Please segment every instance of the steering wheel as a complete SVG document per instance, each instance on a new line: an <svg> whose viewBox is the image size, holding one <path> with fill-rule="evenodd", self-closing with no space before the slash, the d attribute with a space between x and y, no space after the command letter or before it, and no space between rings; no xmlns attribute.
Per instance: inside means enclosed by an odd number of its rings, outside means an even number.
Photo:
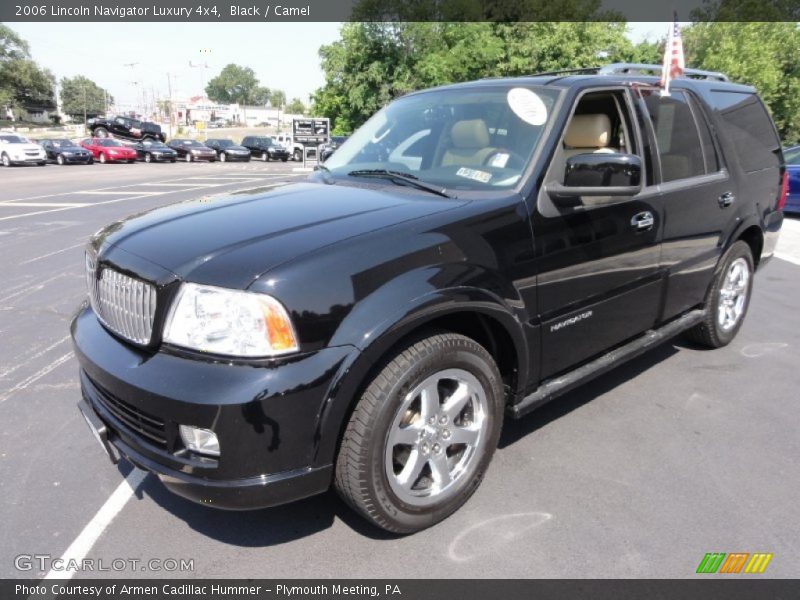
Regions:
<svg viewBox="0 0 800 600"><path fill-rule="evenodd" d="M492 166L500 168L520 169L524 167L525 159L520 155L505 148L497 148L486 157L482 164L484 166ZM492 164L494 160L501 161L502 164ZM502 156L506 156L505 161L506 162L502 162Z"/></svg>

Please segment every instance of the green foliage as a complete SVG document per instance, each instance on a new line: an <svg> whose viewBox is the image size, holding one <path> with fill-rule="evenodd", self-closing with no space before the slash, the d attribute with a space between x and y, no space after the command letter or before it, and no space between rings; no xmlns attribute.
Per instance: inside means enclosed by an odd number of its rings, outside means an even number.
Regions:
<svg viewBox="0 0 800 600"><path fill-rule="evenodd" d="M0 61L4 62L8 60L12 60L30 58L29 49L27 42L21 38L18 34L4 24L0 23Z"/></svg>
<svg viewBox="0 0 800 600"><path fill-rule="evenodd" d="M255 105L265 105L269 103L272 92L268 87L258 86L253 92L250 102Z"/></svg>
<svg viewBox="0 0 800 600"><path fill-rule="evenodd" d="M635 46L626 38L626 24L618 22L540 22L510 23L369 22L344 24L341 31L341 39L319 49L326 84L313 94L314 114L331 117L334 131L353 131L377 110L394 98L418 89L486 77L523 75L541 71L591 66L614 61L646 60L660 62L657 45L644 43ZM571 6L594 6L589 2L576 3Z"/></svg>
<svg viewBox="0 0 800 600"><path fill-rule="evenodd" d="M247 104L254 102L256 95L261 95L264 88L259 88L259 83L254 71L250 68L228 63L219 74L208 82L205 90L208 97L213 101L223 103L232 103Z"/></svg>
<svg viewBox="0 0 800 600"><path fill-rule="evenodd" d="M269 103L271 107L279 108L286 104L286 95L284 91L280 90L272 90L269 96Z"/></svg>
<svg viewBox="0 0 800 600"><path fill-rule="evenodd" d="M10 107L18 113L27 109L55 109L54 89L55 80L52 74L48 71L39 67L30 57L28 44L12 30L0 23L0 107Z"/></svg>
<svg viewBox="0 0 800 600"><path fill-rule="evenodd" d="M697 68L724 72L734 81L754 86L770 110L783 140L787 144L800 142L800 46L800 29L796 23L769 23L761 22L739 23L695 23L683 31L687 65Z"/></svg>
<svg viewBox="0 0 800 600"><path fill-rule="evenodd" d="M113 103L113 98L93 81L84 76L78 76L71 78L62 78L60 94L62 101L62 111L75 119L82 119L85 111L86 117L95 117L105 112L107 105Z"/></svg>
<svg viewBox="0 0 800 600"><path fill-rule="evenodd" d="M306 114L306 108L302 101L298 98L294 98L285 106L285 112L292 114Z"/></svg>

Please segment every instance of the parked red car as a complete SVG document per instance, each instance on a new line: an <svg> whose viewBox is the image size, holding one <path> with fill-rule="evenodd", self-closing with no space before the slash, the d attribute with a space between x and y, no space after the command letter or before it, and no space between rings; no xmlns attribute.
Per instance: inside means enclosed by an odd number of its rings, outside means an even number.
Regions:
<svg viewBox="0 0 800 600"><path fill-rule="evenodd" d="M111 162L125 162L134 163L138 157L135 149L126 146L116 140L108 138L88 138L81 141L81 146L91 152L95 160L102 163Z"/></svg>

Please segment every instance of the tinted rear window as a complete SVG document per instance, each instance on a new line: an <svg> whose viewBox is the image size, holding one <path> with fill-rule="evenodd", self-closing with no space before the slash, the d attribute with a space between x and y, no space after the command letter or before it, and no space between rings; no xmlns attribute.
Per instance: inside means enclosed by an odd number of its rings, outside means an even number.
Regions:
<svg viewBox="0 0 800 600"><path fill-rule="evenodd" d="M728 134L732 141L741 165L744 170L749 172L778 167L780 163L780 144L771 120L764 106L754 94L748 93L721 91L712 91L711 96L715 107L719 112Z"/></svg>

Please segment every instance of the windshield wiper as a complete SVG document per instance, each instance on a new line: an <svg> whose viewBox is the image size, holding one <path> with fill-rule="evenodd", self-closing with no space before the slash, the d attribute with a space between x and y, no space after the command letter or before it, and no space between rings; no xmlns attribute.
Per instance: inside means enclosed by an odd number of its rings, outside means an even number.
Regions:
<svg viewBox="0 0 800 600"><path fill-rule="evenodd" d="M362 170L355 170L348 173L348 176L361 177L371 177L385 179L395 182L403 182L402 184L398 183L398 185L406 184L412 187L432 193L442 197L450 198L454 197L447 193L445 188L443 188L422 182L413 174L390 170L382 169L364 169Z"/></svg>

